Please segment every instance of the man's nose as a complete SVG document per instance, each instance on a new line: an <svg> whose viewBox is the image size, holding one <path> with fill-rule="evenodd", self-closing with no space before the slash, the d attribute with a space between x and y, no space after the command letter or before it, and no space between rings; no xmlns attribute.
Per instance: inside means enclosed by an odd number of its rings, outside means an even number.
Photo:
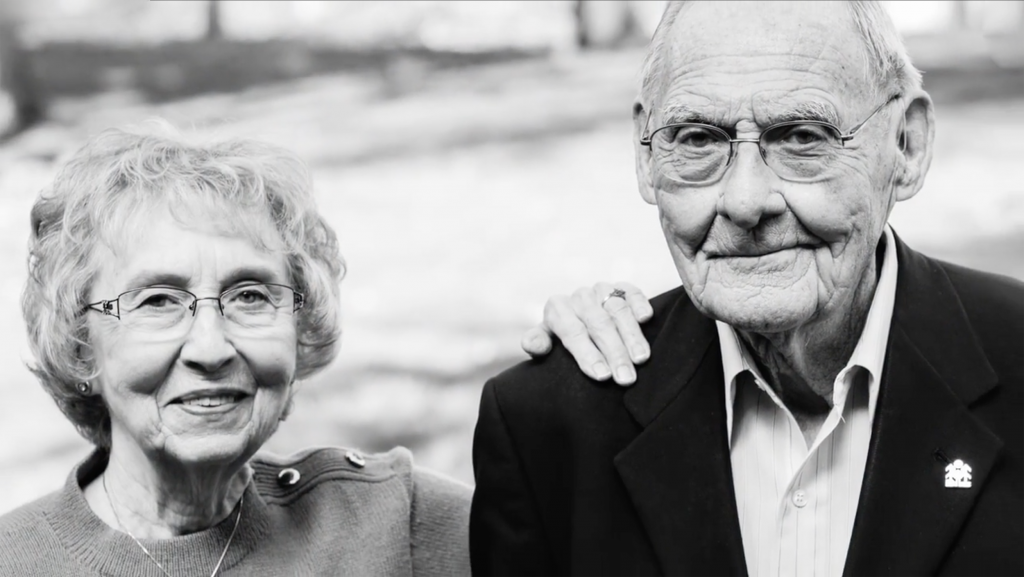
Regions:
<svg viewBox="0 0 1024 577"><path fill-rule="evenodd" d="M181 351L182 360L190 367L201 372L212 373L222 369L230 363L237 353L234 347L225 334L225 319L222 315L217 301L204 299L196 301L193 321Z"/></svg>
<svg viewBox="0 0 1024 577"><path fill-rule="evenodd" d="M777 178L760 156L757 143L737 143L731 163L722 182L723 190L717 205L718 213L731 221L744 230L750 230L757 226L761 221L785 212L785 201L779 192L773 189L773 185Z"/></svg>

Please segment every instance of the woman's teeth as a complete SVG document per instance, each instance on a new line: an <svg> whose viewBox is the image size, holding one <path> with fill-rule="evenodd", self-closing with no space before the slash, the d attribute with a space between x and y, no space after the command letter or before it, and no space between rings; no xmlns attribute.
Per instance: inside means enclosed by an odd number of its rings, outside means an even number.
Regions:
<svg viewBox="0 0 1024 577"><path fill-rule="evenodd" d="M238 400L238 396L228 395L223 396L205 397L197 397L182 401L182 404L194 406L211 407L215 407L234 402Z"/></svg>

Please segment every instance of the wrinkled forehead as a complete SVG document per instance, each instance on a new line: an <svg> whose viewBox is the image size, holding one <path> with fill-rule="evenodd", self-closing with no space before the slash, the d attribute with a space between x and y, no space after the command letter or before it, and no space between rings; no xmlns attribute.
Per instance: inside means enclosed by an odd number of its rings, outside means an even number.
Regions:
<svg viewBox="0 0 1024 577"><path fill-rule="evenodd" d="M723 115L744 107L753 108L761 116L770 115L772 111L810 101L840 109L864 100L872 91L866 47L857 30L850 10L842 2L695 2L684 8L667 34L664 57L660 66L660 94L656 96L664 105L681 104L709 108Z"/></svg>

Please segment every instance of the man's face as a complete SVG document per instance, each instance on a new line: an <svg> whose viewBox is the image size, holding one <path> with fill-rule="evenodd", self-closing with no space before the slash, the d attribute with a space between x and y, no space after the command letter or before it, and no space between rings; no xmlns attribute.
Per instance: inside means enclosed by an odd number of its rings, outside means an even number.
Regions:
<svg viewBox="0 0 1024 577"><path fill-rule="evenodd" d="M895 103L884 108L835 154L823 175L808 182L784 181L762 160L756 143L736 143L730 166L719 180L697 186L667 178L645 148L638 148L641 189L647 201L657 204L671 254L688 293L701 312L744 330L766 333L790 330L832 312L845 310L871 267L875 248L894 201L892 182L899 150L897 142L899 106ZM700 2L683 10L669 34L660 75L661 87L653 92L651 130L672 122L700 120L734 132L734 138L755 138L766 128L784 118L788 120L799 107L831 111L844 135L890 97L879 93L869 75L866 49L845 6L837 3L746 3Z"/></svg>

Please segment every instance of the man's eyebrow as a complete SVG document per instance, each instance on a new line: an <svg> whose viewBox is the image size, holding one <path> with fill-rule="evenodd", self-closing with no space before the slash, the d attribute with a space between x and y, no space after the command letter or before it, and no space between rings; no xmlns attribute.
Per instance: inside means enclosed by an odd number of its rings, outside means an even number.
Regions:
<svg viewBox="0 0 1024 577"><path fill-rule="evenodd" d="M781 112L767 114L767 126L783 122L805 120L814 120L828 123L836 126L840 124L839 115L832 106L818 101L802 101L789 106ZM662 114L662 121L664 125L680 123L701 123L726 128L733 128L723 126L721 120L707 114L701 110L685 104L674 104L666 107Z"/></svg>
<svg viewBox="0 0 1024 577"><path fill-rule="evenodd" d="M783 112L779 113L770 113L767 115L769 125L785 122L804 120L814 120L828 123L838 127L840 123L839 115L833 107L818 101L804 101L795 104Z"/></svg>
<svg viewBox="0 0 1024 577"><path fill-rule="evenodd" d="M663 111L661 116L663 124L690 123L698 123L719 126L720 122L698 109L684 104L668 105Z"/></svg>

